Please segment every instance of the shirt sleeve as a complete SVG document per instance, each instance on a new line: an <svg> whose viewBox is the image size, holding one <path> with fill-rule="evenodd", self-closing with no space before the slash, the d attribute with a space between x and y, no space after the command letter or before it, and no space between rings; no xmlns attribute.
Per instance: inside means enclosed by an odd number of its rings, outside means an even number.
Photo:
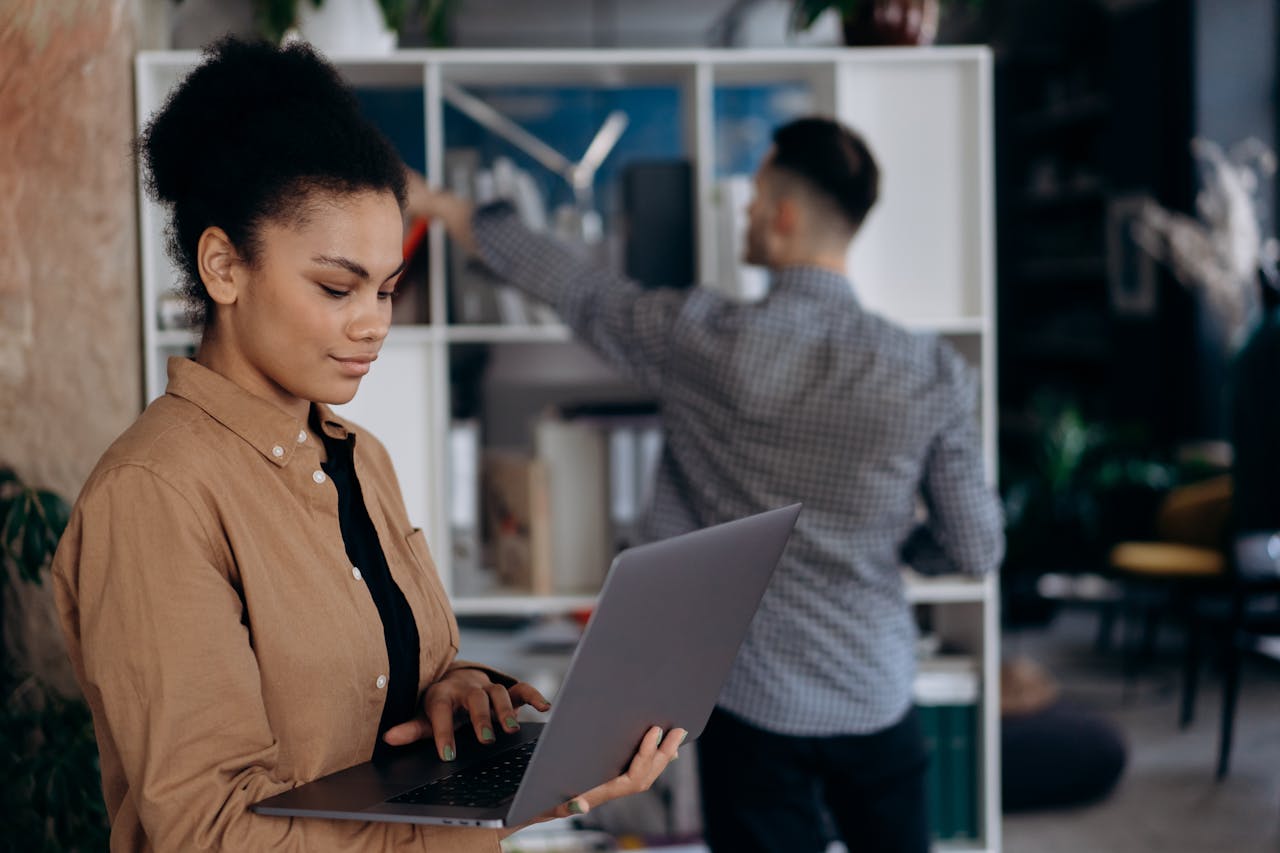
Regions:
<svg viewBox="0 0 1280 853"><path fill-rule="evenodd" d="M117 750L128 795L151 846L157 850L315 851L320 850L421 850L439 836L440 849L497 850L492 831L418 827L412 825L260 816L250 811L252 803L293 787L296 782L277 775L278 749L268 718L243 604L226 572L225 548L182 492L145 467L125 465L106 472L82 498L78 510L79 552L62 593L75 601L61 606L65 628L80 644L85 692L98 695L105 719L96 722L99 737L108 736Z"/></svg>
<svg viewBox="0 0 1280 853"><path fill-rule="evenodd" d="M1004 553L1003 515L996 491L986 483L982 455L982 444L973 405L959 403L955 416L943 426L930 447L926 458L922 481L922 495L927 511L927 520L922 531L914 537L916 548L927 553L934 545L941 553L941 558L951 570L974 575L985 574L998 568ZM964 382L960 390L959 400L972 401L976 396L973 382ZM922 538L930 544L922 549L919 544Z"/></svg>
<svg viewBox="0 0 1280 853"><path fill-rule="evenodd" d="M551 305L572 331L617 369L655 391L660 388L673 332L689 293L669 288L648 289L631 280L589 262L576 247L525 228L509 204L497 203L478 209L472 222L481 260L497 276L530 295Z"/></svg>

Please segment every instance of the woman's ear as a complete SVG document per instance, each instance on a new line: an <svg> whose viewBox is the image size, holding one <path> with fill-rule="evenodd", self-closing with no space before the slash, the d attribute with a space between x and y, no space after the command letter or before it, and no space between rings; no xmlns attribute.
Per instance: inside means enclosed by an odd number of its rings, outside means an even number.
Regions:
<svg viewBox="0 0 1280 853"><path fill-rule="evenodd" d="M210 226L201 234L197 248L197 264L200 277L212 300L219 305L230 305L236 301L242 278L241 273L243 261L225 231L215 226Z"/></svg>

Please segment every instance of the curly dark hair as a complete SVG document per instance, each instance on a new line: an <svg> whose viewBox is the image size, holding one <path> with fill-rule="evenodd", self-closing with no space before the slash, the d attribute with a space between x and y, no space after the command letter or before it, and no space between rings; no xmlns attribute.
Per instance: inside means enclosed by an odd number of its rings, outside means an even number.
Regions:
<svg viewBox="0 0 1280 853"><path fill-rule="evenodd" d="M213 304L198 274L196 254L200 236L210 225L222 228L245 260L254 263L261 249L259 235L266 222L302 223L309 212L309 197L317 192L346 194L372 190L392 192L403 208L406 192L402 161L387 139L361 115L355 97L334 68L305 44L275 45L226 37L205 48L205 58L173 91L142 132L136 145L149 195L170 209L167 243L169 254L183 276L178 289L189 302L193 319L205 327L213 320Z"/></svg>
<svg viewBox="0 0 1280 853"><path fill-rule="evenodd" d="M830 200L847 220L851 230L855 233L878 198L879 168L870 150L860 135L836 121L823 117L812 116L795 120L776 129L773 136L774 150L772 165L801 178L824 197Z"/></svg>

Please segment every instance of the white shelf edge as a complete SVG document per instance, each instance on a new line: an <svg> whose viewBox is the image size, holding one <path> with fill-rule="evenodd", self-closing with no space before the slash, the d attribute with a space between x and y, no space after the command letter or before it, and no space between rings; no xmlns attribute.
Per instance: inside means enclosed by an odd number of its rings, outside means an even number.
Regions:
<svg viewBox="0 0 1280 853"><path fill-rule="evenodd" d="M593 607L596 602L596 595L563 595L537 596L529 594L507 594L503 595L479 595L454 597L451 602L455 615L528 615L559 614Z"/></svg>
<svg viewBox="0 0 1280 853"><path fill-rule="evenodd" d="M441 339L440 330L436 327L424 324L393 324L389 328L386 344L404 344L431 343Z"/></svg>
<svg viewBox="0 0 1280 853"><path fill-rule="evenodd" d="M993 586L990 579L957 575L926 577L907 570L903 570L907 600L914 604L949 603L990 603L993 597Z"/></svg>
<svg viewBox="0 0 1280 853"><path fill-rule="evenodd" d="M985 318L978 316L960 316L956 317L920 318L903 318L898 321L913 331L930 331L942 334L983 334L989 331L989 323Z"/></svg>
<svg viewBox="0 0 1280 853"><path fill-rule="evenodd" d="M459 596L452 599L453 610L460 615L495 614L527 614L560 613L593 606L596 600L595 595L560 595L540 596L529 594ZM927 578L908 572L904 572L908 600L912 603L987 603L992 595L992 585L987 579L950 576Z"/></svg>
<svg viewBox="0 0 1280 853"><path fill-rule="evenodd" d="M389 54L335 54L326 58L338 65L403 65L417 63L512 66L526 64L575 66L582 65L618 65L651 66L692 64L702 62L730 65L770 64L821 65L833 62L872 62L899 61L912 63L969 60L989 55L990 49L983 45L948 45L923 47L831 48L784 47L774 48L567 48L513 49L501 48L401 49ZM149 50L137 52L143 66L192 65L200 61L202 54L196 50Z"/></svg>
<svg viewBox="0 0 1280 853"><path fill-rule="evenodd" d="M517 342L562 342L572 340L572 333L566 325L453 325L446 328L445 337L450 342L508 343Z"/></svg>

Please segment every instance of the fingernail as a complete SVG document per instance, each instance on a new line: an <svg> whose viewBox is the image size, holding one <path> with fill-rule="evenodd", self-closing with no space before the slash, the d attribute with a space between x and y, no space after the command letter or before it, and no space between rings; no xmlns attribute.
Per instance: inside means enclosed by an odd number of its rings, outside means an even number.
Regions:
<svg viewBox="0 0 1280 853"><path fill-rule="evenodd" d="M446 761L452 761L455 759L456 755L455 749L453 745L445 745L443 752L443 759Z"/></svg>
<svg viewBox="0 0 1280 853"><path fill-rule="evenodd" d="M508 729L519 729L519 724L515 717L507 717L504 722Z"/></svg>
<svg viewBox="0 0 1280 853"><path fill-rule="evenodd" d="M481 741L487 743L496 739L493 731L490 727L486 726L481 729Z"/></svg>
<svg viewBox="0 0 1280 853"><path fill-rule="evenodd" d="M579 801L575 799L570 801L568 807L569 812L578 815L585 813Z"/></svg>
<svg viewBox="0 0 1280 853"><path fill-rule="evenodd" d="M682 735L680 743L683 744L687 739L688 733L686 730Z"/></svg>

